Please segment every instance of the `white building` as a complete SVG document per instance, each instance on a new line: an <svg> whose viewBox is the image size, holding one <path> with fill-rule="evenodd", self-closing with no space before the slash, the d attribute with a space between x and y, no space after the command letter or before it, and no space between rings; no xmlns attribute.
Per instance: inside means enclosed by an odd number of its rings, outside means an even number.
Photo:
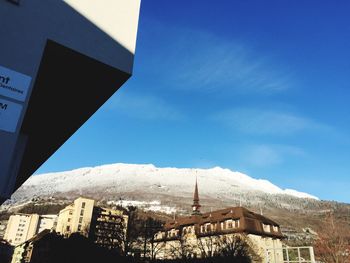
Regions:
<svg viewBox="0 0 350 263"><path fill-rule="evenodd" d="M10 216L5 233L4 238L7 241L11 244L15 246L24 242L30 239L39 233L46 229L50 230L54 227L55 221L57 217L56 215L49 215L27 214L16 214Z"/></svg>

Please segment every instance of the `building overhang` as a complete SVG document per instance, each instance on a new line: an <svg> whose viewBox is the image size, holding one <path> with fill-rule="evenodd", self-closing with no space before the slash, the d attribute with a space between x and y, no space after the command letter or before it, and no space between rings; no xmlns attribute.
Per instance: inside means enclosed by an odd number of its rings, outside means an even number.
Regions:
<svg viewBox="0 0 350 263"><path fill-rule="evenodd" d="M140 0L66 0L62 1L50 0L42 0L20 1L19 5L14 5L8 1L0 0L0 16L2 20L0 30L2 37L0 44L0 66L7 72L14 72L11 81L17 78L25 78L25 96L19 97L9 89L0 91L0 103L6 101L8 109L19 109L16 115L0 115L0 123L6 116L7 126L0 124L0 143L1 147L0 164L0 204L6 199L77 131L130 77L132 73L140 4ZM8 81L5 75L1 80Z"/></svg>

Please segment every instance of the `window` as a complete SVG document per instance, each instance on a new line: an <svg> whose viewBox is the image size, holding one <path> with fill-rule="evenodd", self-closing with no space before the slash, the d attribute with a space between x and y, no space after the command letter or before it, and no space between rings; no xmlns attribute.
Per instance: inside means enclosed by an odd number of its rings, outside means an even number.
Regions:
<svg viewBox="0 0 350 263"><path fill-rule="evenodd" d="M83 216L84 212L84 210L82 208L80 215Z"/></svg>
<svg viewBox="0 0 350 263"><path fill-rule="evenodd" d="M71 218L67 218L69 219L66 221L71 222Z"/></svg>
<svg viewBox="0 0 350 263"><path fill-rule="evenodd" d="M278 226L273 226L273 230L274 232L278 232L279 231Z"/></svg>
<svg viewBox="0 0 350 263"><path fill-rule="evenodd" d="M232 220L227 220L226 223L226 228L229 229L233 228L233 224Z"/></svg>
<svg viewBox="0 0 350 263"><path fill-rule="evenodd" d="M79 223L82 223L83 219L83 217L80 217L79 219Z"/></svg>
<svg viewBox="0 0 350 263"><path fill-rule="evenodd" d="M271 232L271 230L270 225L266 224L263 224L263 228L264 232Z"/></svg>
<svg viewBox="0 0 350 263"><path fill-rule="evenodd" d="M82 209L86 208L85 207L85 202L82 202Z"/></svg>
<svg viewBox="0 0 350 263"><path fill-rule="evenodd" d="M66 226L66 231L70 231L70 226Z"/></svg>
<svg viewBox="0 0 350 263"><path fill-rule="evenodd" d="M73 211L69 211L69 215L72 215L73 213Z"/></svg>
<svg viewBox="0 0 350 263"><path fill-rule="evenodd" d="M81 231L81 224L79 224L78 227L78 231Z"/></svg>
<svg viewBox="0 0 350 263"><path fill-rule="evenodd" d="M205 225L205 232L210 232L211 230L211 225L212 224L208 223L206 224Z"/></svg>

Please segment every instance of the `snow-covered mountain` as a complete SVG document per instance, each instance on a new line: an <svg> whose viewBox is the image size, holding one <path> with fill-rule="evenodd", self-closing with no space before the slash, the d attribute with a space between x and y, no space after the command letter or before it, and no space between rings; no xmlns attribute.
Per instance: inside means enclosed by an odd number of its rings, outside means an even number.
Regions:
<svg viewBox="0 0 350 263"><path fill-rule="evenodd" d="M207 169L171 168L158 168L151 164L140 165L134 164L125 164L120 163L116 164L106 165L90 168L82 168L77 170L37 175L33 176L25 182L12 197L12 201L19 201L35 197L52 196L69 196L86 195L109 201L113 200L117 201L121 198L129 200L139 200L144 201L161 200L163 204L178 204L191 203L196 177L197 177L200 195L202 200L207 203L212 201L218 203L224 200L227 203L233 203L239 200L244 202L248 200L255 200L279 198L292 199L305 198L318 200L318 198L309 194L287 189L282 189L266 180L259 179L255 179L245 174L218 167Z"/></svg>

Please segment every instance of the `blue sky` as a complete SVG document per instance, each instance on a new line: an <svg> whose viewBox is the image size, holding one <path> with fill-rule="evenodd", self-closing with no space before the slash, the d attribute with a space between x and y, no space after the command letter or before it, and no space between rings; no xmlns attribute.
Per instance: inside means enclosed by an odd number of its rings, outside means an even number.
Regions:
<svg viewBox="0 0 350 263"><path fill-rule="evenodd" d="M36 172L43 173L118 162L133 163L150 163L162 167L195 167L206 168L218 166L246 173L252 177L267 179L283 188L291 188L315 195L322 199L350 202L350 182L348 178L350 169L350 81L350 1L300 1L278 0L254 1L232 0L210 1L179 0L175 1L153 0L142 0L141 11L133 76L68 142Z"/></svg>

